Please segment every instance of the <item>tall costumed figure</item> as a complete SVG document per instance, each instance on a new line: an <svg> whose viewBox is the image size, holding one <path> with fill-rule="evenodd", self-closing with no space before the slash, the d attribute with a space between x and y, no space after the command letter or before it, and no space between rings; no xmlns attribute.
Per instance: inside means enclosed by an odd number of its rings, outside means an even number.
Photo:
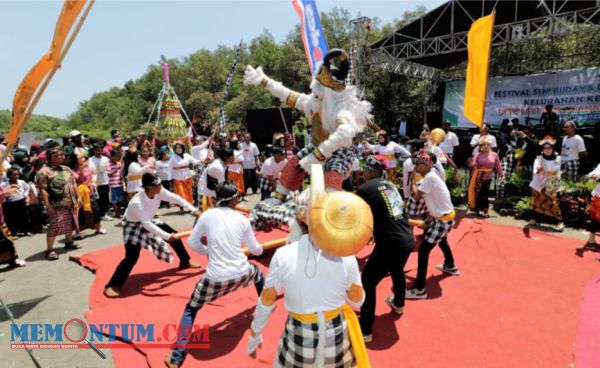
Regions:
<svg viewBox="0 0 600 368"><path fill-rule="evenodd" d="M251 220L256 228L268 222L283 224L287 223L295 217L295 208L291 199L302 187L303 182L313 163L323 165L325 176L325 188L332 190L341 190L342 182L349 176L353 157L350 147L354 137L365 129L371 119L371 104L359 99L356 87L346 85L345 80L348 76L349 66L348 54L342 49L332 49L326 55L323 62L310 85L311 94L304 94L293 91L265 75L261 67L255 68L250 65L246 67L243 84L261 86L289 106L303 111L311 127L312 142L290 159L282 171L278 185L272 197L260 202L254 209L251 215Z"/></svg>

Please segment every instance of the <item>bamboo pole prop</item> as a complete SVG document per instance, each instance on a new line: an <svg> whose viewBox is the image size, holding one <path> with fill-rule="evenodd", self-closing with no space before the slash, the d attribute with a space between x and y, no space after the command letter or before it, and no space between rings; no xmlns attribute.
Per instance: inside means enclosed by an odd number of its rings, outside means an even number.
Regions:
<svg viewBox="0 0 600 368"><path fill-rule="evenodd" d="M52 69L36 92L25 113L22 119L24 123L20 125L17 136L20 135L21 131L31 116L42 95L52 79L57 70L61 67L63 61L71 46L79 32L95 0L90 0L79 19L64 47L61 54L60 54L58 62ZM14 144L9 143L4 151L0 155L0 163L4 161L14 146ZM1 164L0 164L0 174L4 171Z"/></svg>

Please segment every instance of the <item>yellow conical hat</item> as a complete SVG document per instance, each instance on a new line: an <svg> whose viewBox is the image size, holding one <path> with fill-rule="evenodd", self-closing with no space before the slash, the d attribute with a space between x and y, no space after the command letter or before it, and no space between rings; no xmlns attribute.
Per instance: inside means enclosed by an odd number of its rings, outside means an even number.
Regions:
<svg viewBox="0 0 600 368"><path fill-rule="evenodd" d="M366 244L372 236L373 226L373 219L370 207L362 198L350 192L338 191L326 193L324 187L324 180L323 169L321 165L311 165L311 189L309 219L309 233L312 240L322 251L331 255L343 257L357 254Z"/></svg>

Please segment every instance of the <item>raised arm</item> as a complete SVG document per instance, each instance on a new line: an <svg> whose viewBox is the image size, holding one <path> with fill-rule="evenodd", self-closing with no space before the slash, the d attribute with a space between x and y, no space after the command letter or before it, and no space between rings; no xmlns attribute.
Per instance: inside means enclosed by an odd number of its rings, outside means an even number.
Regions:
<svg viewBox="0 0 600 368"><path fill-rule="evenodd" d="M278 98L288 106L304 111L306 104L309 99L309 95L299 93L291 90L280 83L271 79L264 74L262 67L254 68L250 64L246 68L244 76L244 85L259 85L263 87L267 90L274 96Z"/></svg>

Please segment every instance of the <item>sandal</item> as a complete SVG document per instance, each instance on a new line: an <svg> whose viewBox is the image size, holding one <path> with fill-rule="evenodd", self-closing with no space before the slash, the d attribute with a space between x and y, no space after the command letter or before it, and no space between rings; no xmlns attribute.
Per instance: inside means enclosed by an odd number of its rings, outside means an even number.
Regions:
<svg viewBox="0 0 600 368"><path fill-rule="evenodd" d="M96 231L95 232L94 234L97 235L103 235L107 233L107 230L102 228Z"/></svg>
<svg viewBox="0 0 600 368"><path fill-rule="evenodd" d="M72 241L70 242L65 242L65 244L64 248L68 250L73 250L82 248L82 245L78 244L76 244Z"/></svg>
<svg viewBox="0 0 600 368"><path fill-rule="evenodd" d="M83 240L84 238L84 236L80 233L78 233L74 235L73 238L75 240Z"/></svg>
<svg viewBox="0 0 600 368"><path fill-rule="evenodd" d="M46 250L45 253L46 260L51 261L58 260L59 258L58 254L53 250Z"/></svg>

